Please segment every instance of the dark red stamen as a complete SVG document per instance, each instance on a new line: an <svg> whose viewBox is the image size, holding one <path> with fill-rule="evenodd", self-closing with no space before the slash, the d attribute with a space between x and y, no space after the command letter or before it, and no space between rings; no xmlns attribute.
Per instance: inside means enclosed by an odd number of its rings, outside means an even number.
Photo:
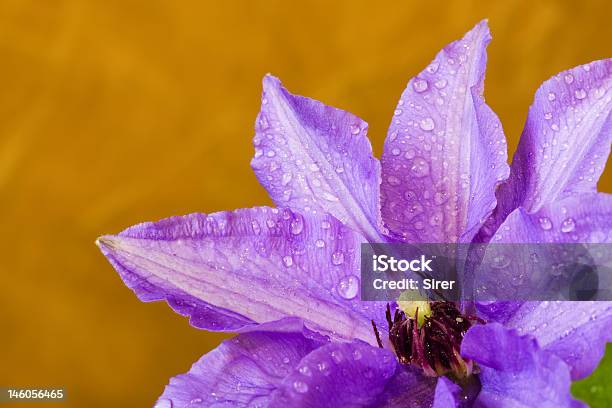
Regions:
<svg viewBox="0 0 612 408"><path fill-rule="evenodd" d="M463 316L453 302L430 302L431 313L424 320L423 325L419 328L418 321L419 310L417 309L414 317L406 316L403 311L396 309L392 319L391 306L387 304L386 317L389 327L389 339L399 360L403 364L410 364L420 367L427 376L451 375L459 379L467 377L472 371L472 362L460 356L460 348L463 337L469 328L476 323L484 323L481 319L474 316ZM376 325L372 322L379 346L383 347Z"/></svg>

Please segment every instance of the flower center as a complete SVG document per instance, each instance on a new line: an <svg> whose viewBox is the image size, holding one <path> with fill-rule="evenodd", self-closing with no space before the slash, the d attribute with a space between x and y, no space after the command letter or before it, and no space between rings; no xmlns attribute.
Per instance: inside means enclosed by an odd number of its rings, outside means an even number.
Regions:
<svg viewBox="0 0 612 408"><path fill-rule="evenodd" d="M476 322L483 323L478 317L465 316L459 311L453 302L435 302L427 302L427 306L422 307L427 313L422 313L419 306L415 305L414 313L410 311L406 313L398 308L392 316L391 309L388 303L386 315L389 327L388 336L400 363L407 365L411 364L422 369L427 376L438 376L447 375L459 380L465 379L471 375L474 367L472 361L460 355L460 348L463 337L469 328ZM379 347L383 347L376 325L372 322ZM409 309L402 307L405 311Z"/></svg>

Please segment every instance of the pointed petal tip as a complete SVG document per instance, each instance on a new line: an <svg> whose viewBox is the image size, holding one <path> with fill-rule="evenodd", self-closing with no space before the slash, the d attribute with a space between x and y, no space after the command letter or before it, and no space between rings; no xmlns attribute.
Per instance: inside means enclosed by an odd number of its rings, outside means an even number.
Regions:
<svg viewBox="0 0 612 408"><path fill-rule="evenodd" d="M113 236L109 235L105 235L98 237L95 241L96 246L97 246L104 252L113 249L117 247L117 241Z"/></svg>
<svg viewBox="0 0 612 408"><path fill-rule="evenodd" d="M469 31L468 31L464 37L465 40L484 43L484 45L488 44L492 38L488 22L488 19L485 18L474 25L474 27Z"/></svg>
<svg viewBox="0 0 612 408"><path fill-rule="evenodd" d="M277 87L281 85L281 82L279 78L268 72L264 76L262 81L263 85L264 91L268 89L273 87Z"/></svg>

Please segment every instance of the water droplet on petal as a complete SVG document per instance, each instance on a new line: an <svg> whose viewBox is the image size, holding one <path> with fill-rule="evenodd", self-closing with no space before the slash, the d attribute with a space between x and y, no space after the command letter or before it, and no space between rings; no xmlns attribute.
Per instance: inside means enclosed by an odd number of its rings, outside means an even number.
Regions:
<svg viewBox="0 0 612 408"><path fill-rule="evenodd" d="M448 195L446 192L442 191L439 191L434 194L434 200L435 204L440 205L447 201L448 199Z"/></svg>
<svg viewBox="0 0 612 408"><path fill-rule="evenodd" d="M319 239L315 242L316 247L321 248L323 248L325 246L325 242L323 240Z"/></svg>
<svg viewBox="0 0 612 408"><path fill-rule="evenodd" d="M439 67L439 63L434 61L427 67L427 70L428 72L433 74L433 73L437 72L437 71Z"/></svg>
<svg viewBox="0 0 612 408"><path fill-rule="evenodd" d="M303 366L298 369L298 370L302 375L310 377L311 375L312 377L312 372L310 368L307 366Z"/></svg>
<svg viewBox="0 0 612 408"><path fill-rule="evenodd" d="M342 278L339 282L337 288L339 295L345 299L353 299L357 295L359 288L359 280L355 275L350 275Z"/></svg>
<svg viewBox="0 0 612 408"><path fill-rule="evenodd" d="M273 150L269 150L266 154L267 157L274 157L276 154L277 153Z"/></svg>
<svg viewBox="0 0 612 408"><path fill-rule="evenodd" d="M552 117L552 113L550 112L548 112L544 114L544 118L548 120L550 120Z"/></svg>
<svg viewBox="0 0 612 408"><path fill-rule="evenodd" d="M400 179L395 176L390 176L387 178L387 182L389 183L389 185L395 186L400 184Z"/></svg>
<svg viewBox="0 0 612 408"><path fill-rule="evenodd" d="M317 366L318 370L326 376L330 374L329 365L326 361L321 361L321 362L317 364Z"/></svg>
<svg viewBox="0 0 612 408"><path fill-rule="evenodd" d="M397 109L394 111L394 115L397 116L401 115L402 114L402 110L401 109Z"/></svg>
<svg viewBox="0 0 612 408"><path fill-rule="evenodd" d="M419 124L420 128L425 131L430 131L434 129L435 125L435 124L432 118L428 117L423 119L422 119Z"/></svg>
<svg viewBox="0 0 612 408"><path fill-rule="evenodd" d="M427 90L428 88L428 83L426 80L420 79L418 79L413 82L413 86L414 90L418 93L421 93Z"/></svg>
<svg viewBox="0 0 612 408"><path fill-rule="evenodd" d="M549 230L552 228L552 224L551 220L547 217L540 217L538 221L539 221L540 227L545 230Z"/></svg>
<svg viewBox="0 0 612 408"><path fill-rule="evenodd" d="M293 258L290 256L284 256L283 258L283 262L286 267L291 267L293 264Z"/></svg>
<svg viewBox="0 0 612 408"><path fill-rule="evenodd" d="M408 159L411 159L415 157L416 153L414 149L408 149L405 154L404 157Z"/></svg>
<svg viewBox="0 0 612 408"><path fill-rule="evenodd" d="M420 157L415 157L412 163L410 170L412 174L416 177L423 177L428 175L430 170L429 164L424 158Z"/></svg>
<svg viewBox="0 0 612 408"><path fill-rule="evenodd" d="M355 135L359 134L361 130L359 126L355 125L352 125L350 126L351 134Z"/></svg>
<svg viewBox="0 0 612 408"><path fill-rule="evenodd" d="M447 81L445 79L441 79L437 81L433 84L439 89L443 89L447 84Z"/></svg>
<svg viewBox="0 0 612 408"><path fill-rule="evenodd" d="M553 101L557 98L556 97L555 93L551 92L548 95L548 99L549 101Z"/></svg>
<svg viewBox="0 0 612 408"><path fill-rule="evenodd" d="M304 225L303 221L300 215L298 217L291 221L291 226L290 224L291 229L291 233L295 235L298 235L303 231Z"/></svg>
<svg viewBox="0 0 612 408"><path fill-rule="evenodd" d="M339 252L334 252L332 255L332 264L335 265L341 265L344 261L344 255L343 253L338 251Z"/></svg>
<svg viewBox="0 0 612 408"><path fill-rule="evenodd" d="M401 152L401 150L397 148L393 148L391 152L393 154L391 155L398 156Z"/></svg>
<svg viewBox="0 0 612 408"><path fill-rule="evenodd" d="M292 180L292 174L290 173L284 173L281 180L282 185L285 186Z"/></svg>
<svg viewBox="0 0 612 408"><path fill-rule="evenodd" d="M561 227L560 227L562 232L567 233L572 232L575 228L575 222L573 218L567 218L561 223Z"/></svg>
<svg viewBox="0 0 612 408"><path fill-rule="evenodd" d="M585 98L586 98L587 95L585 90L581 88L582 89L579 89L575 90L574 94L577 99L581 100Z"/></svg>
<svg viewBox="0 0 612 408"><path fill-rule="evenodd" d="M340 351L336 350L335 350L331 352L331 356L334 362L337 363L341 363L344 359L344 357Z"/></svg>
<svg viewBox="0 0 612 408"><path fill-rule="evenodd" d="M571 84L574 80L574 79L573 75L568 73L564 77L564 81L565 79L566 84Z"/></svg>
<svg viewBox="0 0 612 408"><path fill-rule="evenodd" d="M309 387L308 386L307 384L301 381L296 381L293 383L293 387L295 391L302 394L307 392Z"/></svg>

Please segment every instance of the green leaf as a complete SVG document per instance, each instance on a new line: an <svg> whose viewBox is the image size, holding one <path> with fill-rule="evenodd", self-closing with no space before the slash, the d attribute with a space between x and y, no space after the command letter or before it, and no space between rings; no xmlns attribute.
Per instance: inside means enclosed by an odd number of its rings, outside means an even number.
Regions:
<svg viewBox="0 0 612 408"><path fill-rule="evenodd" d="M605 408L612 407L612 343L608 343L605 355L597 369L588 377L582 380L573 383L571 388L573 396L589 404L593 408Z"/></svg>

